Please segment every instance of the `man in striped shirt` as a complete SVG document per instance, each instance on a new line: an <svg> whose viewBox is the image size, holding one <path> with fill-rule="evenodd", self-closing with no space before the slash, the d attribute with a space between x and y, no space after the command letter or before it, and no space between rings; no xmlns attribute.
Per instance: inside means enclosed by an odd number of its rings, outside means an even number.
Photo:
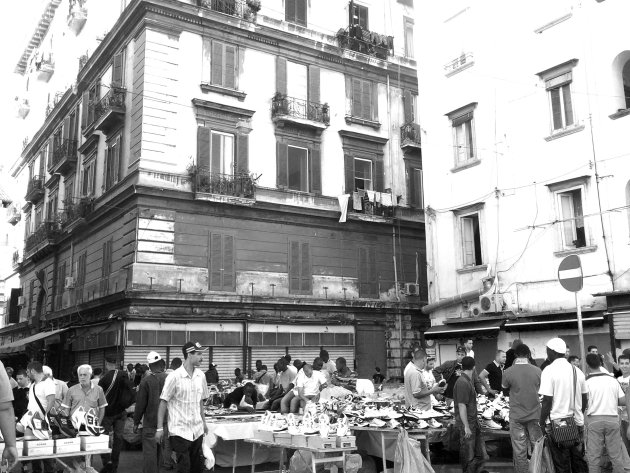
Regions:
<svg viewBox="0 0 630 473"><path fill-rule="evenodd" d="M203 359L203 353L208 349L203 347L197 342L187 342L182 349L184 362L182 366L167 376L161 395L157 425L162 427L166 410L168 410L168 429L171 446L177 457L177 473L201 473L203 468L201 453L203 439L203 435L209 431L205 422L204 401L209 395L205 376L199 368ZM163 428L158 426L155 436L157 442L161 441L163 434Z"/></svg>

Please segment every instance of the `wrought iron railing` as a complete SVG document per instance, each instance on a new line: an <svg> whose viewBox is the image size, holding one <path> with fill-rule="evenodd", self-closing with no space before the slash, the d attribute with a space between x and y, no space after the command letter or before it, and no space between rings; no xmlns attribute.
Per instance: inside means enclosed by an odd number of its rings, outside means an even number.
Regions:
<svg viewBox="0 0 630 473"><path fill-rule="evenodd" d="M72 200L68 200L64 201L64 209L60 214L59 220L62 228L64 228L73 222L82 218L86 218L93 211L94 207L93 199L82 199L78 202L72 202Z"/></svg>
<svg viewBox="0 0 630 473"><path fill-rule="evenodd" d="M400 127L400 135L401 145L410 144L420 145L421 143L420 126L415 123L411 122L404 125Z"/></svg>
<svg viewBox="0 0 630 473"><path fill-rule="evenodd" d="M51 168L54 168L56 166L62 161L69 158L76 158L77 150L77 140L64 139L55 143L53 150L53 154L51 162Z"/></svg>
<svg viewBox="0 0 630 473"><path fill-rule="evenodd" d="M46 241L55 240L60 233L59 224L55 221L45 221L32 233L26 238L25 245L25 252L29 252L38 245Z"/></svg>
<svg viewBox="0 0 630 473"><path fill-rule="evenodd" d="M196 168L194 172L195 192L215 194L229 196L248 198L253 198L255 191L255 181L249 173L239 173L233 174L214 173L207 169L201 168Z"/></svg>
<svg viewBox="0 0 630 473"><path fill-rule="evenodd" d="M379 202L372 202L366 192L364 196L360 197L361 203L360 208L354 208L353 198L350 198L348 204L348 210L350 213L367 215L372 216L377 216L387 218L392 218L394 213L394 207L388 205L384 205Z"/></svg>
<svg viewBox="0 0 630 473"><path fill-rule="evenodd" d="M125 103L126 89L112 86L105 96L98 102L94 105L94 122L96 121L108 112L114 109L125 111Z"/></svg>
<svg viewBox="0 0 630 473"><path fill-rule="evenodd" d="M473 62L473 53L462 53L461 55L445 64L444 69L446 74L451 73Z"/></svg>
<svg viewBox="0 0 630 473"><path fill-rule="evenodd" d="M323 123L327 125L330 123L330 112L328 104L322 104L302 99L295 98L280 94L276 94L272 99L272 117L287 115L295 118L306 119Z"/></svg>
<svg viewBox="0 0 630 473"><path fill-rule="evenodd" d="M260 10L260 2L253 0L198 0L199 6L209 9L216 12L221 13L240 18L251 19Z"/></svg>
<svg viewBox="0 0 630 473"><path fill-rule="evenodd" d="M382 35L378 33L372 32L358 25L353 25L344 29L340 29L337 34L338 46L343 49L348 49L379 58L385 60L390 55L394 54L393 36Z"/></svg>
<svg viewBox="0 0 630 473"><path fill-rule="evenodd" d="M32 177L28 183L26 196L30 196L34 193L39 192L43 192L44 180L43 176L37 176L37 175Z"/></svg>

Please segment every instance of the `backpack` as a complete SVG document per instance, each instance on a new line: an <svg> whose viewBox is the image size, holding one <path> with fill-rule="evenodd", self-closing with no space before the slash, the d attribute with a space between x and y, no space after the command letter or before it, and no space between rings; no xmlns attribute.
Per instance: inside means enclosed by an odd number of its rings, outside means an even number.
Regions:
<svg viewBox="0 0 630 473"><path fill-rule="evenodd" d="M134 389L123 379L121 384L122 384L120 391L118 395L117 403L121 409L125 410L136 402L136 390ZM112 381L105 394L106 399L110 404L110 400L106 398L111 391L118 377L119 370L115 370Z"/></svg>

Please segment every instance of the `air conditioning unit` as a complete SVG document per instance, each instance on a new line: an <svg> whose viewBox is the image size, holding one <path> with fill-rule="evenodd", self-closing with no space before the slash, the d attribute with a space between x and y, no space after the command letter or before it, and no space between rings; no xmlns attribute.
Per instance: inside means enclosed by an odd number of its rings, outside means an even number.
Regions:
<svg viewBox="0 0 630 473"><path fill-rule="evenodd" d="M419 296L419 284L413 283L404 283L403 293L408 296Z"/></svg>
<svg viewBox="0 0 630 473"><path fill-rule="evenodd" d="M471 317L479 317L482 313L480 305L476 303L470 303L468 306L468 313L469 311Z"/></svg>
<svg viewBox="0 0 630 473"><path fill-rule="evenodd" d="M504 305L503 296L502 294L486 294L479 297L479 305L482 313L502 313Z"/></svg>
<svg viewBox="0 0 630 473"><path fill-rule="evenodd" d="M18 296L17 304L19 308L20 307L24 306L25 302L25 297L23 296Z"/></svg>
<svg viewBox="0 0 630 473"><path fill-rule="evenodd" d="M64 287L64 289L73 289L75 286L75 282L74 277L70 276L65 278Z"/></svg>

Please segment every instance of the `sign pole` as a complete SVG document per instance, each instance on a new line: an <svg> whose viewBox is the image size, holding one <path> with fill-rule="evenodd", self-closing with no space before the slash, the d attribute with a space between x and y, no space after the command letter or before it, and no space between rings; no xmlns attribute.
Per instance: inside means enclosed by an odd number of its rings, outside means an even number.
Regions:
<svg viewBox="0 0 630 473"><path fill-rule="evenodd" d="M586 373L586 369L585 350L584 342L583 325L581 307L579 297L579 291L574 292L575 296L577 314L578 336L580 349L581 367L583 373Z"/></svg>

